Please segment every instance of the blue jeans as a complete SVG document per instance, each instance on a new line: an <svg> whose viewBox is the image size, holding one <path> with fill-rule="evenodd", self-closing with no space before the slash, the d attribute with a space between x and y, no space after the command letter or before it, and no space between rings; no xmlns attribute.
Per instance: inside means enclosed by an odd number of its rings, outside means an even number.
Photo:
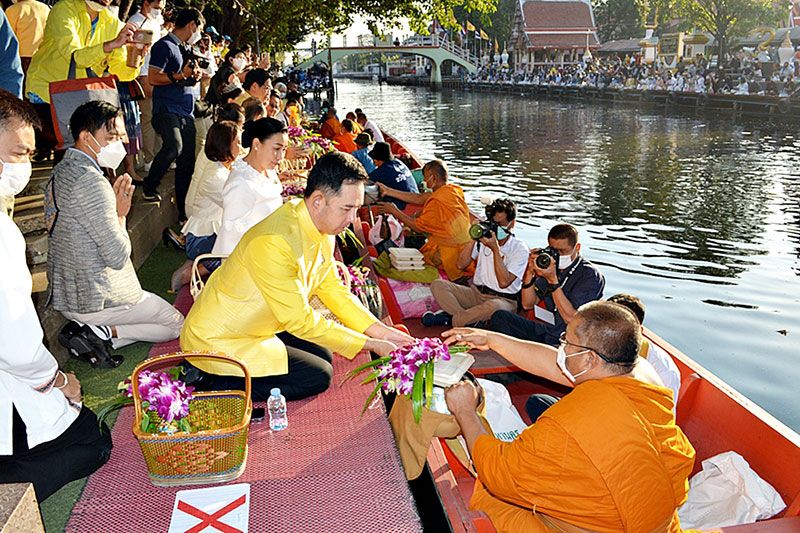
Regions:
<svg viewBox="0 0 800 533"><path fill-rule="evenodd" d="M515 313L507 311L497 311L492 315L488 329L520 339L548 344L557 346L559 342L559 337L566 327L559 328L542 323L529 320Z"/></svg>
<svg viewBox="0 0 800 533"><path fill-rule="evenodd" d="M535 423L538 419L546 410L557 402L560 398L545 394L532 394L526 402L525 408L526 412L531 420L531 423Z"/></svg>

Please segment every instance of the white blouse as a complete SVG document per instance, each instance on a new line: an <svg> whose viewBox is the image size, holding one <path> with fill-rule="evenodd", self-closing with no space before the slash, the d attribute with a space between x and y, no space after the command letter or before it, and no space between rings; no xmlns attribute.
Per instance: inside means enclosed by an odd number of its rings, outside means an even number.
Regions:
<svg viewBox="0 0 800 533"><path fill-rule="evenodd" d="M281 193L283 189L276 170L267 170L265 175L257 171L244 160L236 160L233 165L230 175L223 188L223 210L222 223L212 253L223 255L229 255L236 246L241 238L248 230L273 212L282 205Z"/></svg>
<svg viewBox="0 0 800 533"><path fill-rule="evenodd" d="M77 418L80 406L72 407L60 390L54 387L58 363L42 343L43 333L31 297L32 280L25 259L25 240L15 224L5 213L0 213L0 257L4 258L0 263L0 370L0 455L12 455L12 410L14 406L27 429L27 442L29 448L54 439L61 435Z"/></svg>
<svg viewBox="0 0 800 533"><path fill-rule="evenodd" d="M206 236L218 233L223 218L223 189L231 171L221 163L208 160L205 154L202 150L197 159L194 171L185 202L185 207L188 218L182 229L182 233L186 235L190 233L197 237Z"/></svg>

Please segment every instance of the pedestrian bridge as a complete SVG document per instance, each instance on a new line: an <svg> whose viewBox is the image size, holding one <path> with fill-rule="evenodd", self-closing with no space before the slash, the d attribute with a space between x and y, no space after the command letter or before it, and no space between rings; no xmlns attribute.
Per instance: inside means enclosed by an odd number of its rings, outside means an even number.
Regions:
<svg viewBox="0 0 800 533"><path fill-rule="evenodd" d="M431 60L431 84L435 87L440 87L442 82L441 69L444 62L451 61L465 68L469 74L476 72L478 67L478 58L459 46L446 39L435 36L417 37L410 39L398 46L383 45L356 47L335 47L323 49L313 56L299 64L297 68L306 69L320 62L332 67L328 62L334 63L350 55L357 54L408 54L421 56Z"/></svg>

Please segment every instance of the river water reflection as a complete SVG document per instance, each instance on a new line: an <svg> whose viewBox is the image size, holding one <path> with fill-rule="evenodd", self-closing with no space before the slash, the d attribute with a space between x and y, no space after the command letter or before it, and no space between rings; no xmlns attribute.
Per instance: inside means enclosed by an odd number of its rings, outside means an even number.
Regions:
<svg viewBox="0 0 800 533"><path fill-rule="evenodd" d="M446 160L475 210L482 194L511 196L520 206L516 232L531 246L544 245L548 229L557 221L571 222L580 228L584 255L602 267L607 280L606 296L622 291L639 295L648 306L645 324L795 430L800 432L800 233L800 136L793 127L775 127L758 122L738 122L722 117L675 115L598 104L536 100L518 96L459 92L433 93L424 88L388 87L372 83L338 80L337 108L343 111L361 107L384 129L396 135L425 160L436 157Z"/></svg>

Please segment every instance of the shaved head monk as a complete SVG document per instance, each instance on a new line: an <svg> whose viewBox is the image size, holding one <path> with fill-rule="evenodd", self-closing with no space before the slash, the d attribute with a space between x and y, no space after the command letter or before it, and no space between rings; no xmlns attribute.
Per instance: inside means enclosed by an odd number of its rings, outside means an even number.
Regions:
<svg viewBox="0 0 800 533"><path fill-rule="evenodd" d="M501 334L467 328L456 328L443 334L448 343L465 344L480 350L492 349L524 370L575 389L549 408L512 443L500 442L485 430L475 412L479 393L471 383L465 381L445 390L447 405L460 425L478 474L470 507L486 512L499 532L578 531L680 531L677 509L686 499L695 453L691 444L675 422L671 389L665 388L650 363L637 356L641 342L640 325L632 313L616 303L594 302L579 307L575 318L568 325L558 350L548 345L518 340Z"/></svg>
<svg viewBox="0 0 800 533"><path fill-rule="evenodd" d="M446 164L440 160L432 160L424 165L422 171L425 185L432 192L416 193L396 190L378 182L382 196L395 198L404 202L423 206L422 210L415 216L408 215L391 203L381 204L379 210L383 214L392 214L405 226L413 230L427 235L427 243L420 249L428 264L444 270L450 280L454 281L473 274L472 264L466 270L459 268L457 264L460 251L471 241L468 231L471 223L469 210L465 200L463 190L459 186L449 183L449 175Z"/></svg>

